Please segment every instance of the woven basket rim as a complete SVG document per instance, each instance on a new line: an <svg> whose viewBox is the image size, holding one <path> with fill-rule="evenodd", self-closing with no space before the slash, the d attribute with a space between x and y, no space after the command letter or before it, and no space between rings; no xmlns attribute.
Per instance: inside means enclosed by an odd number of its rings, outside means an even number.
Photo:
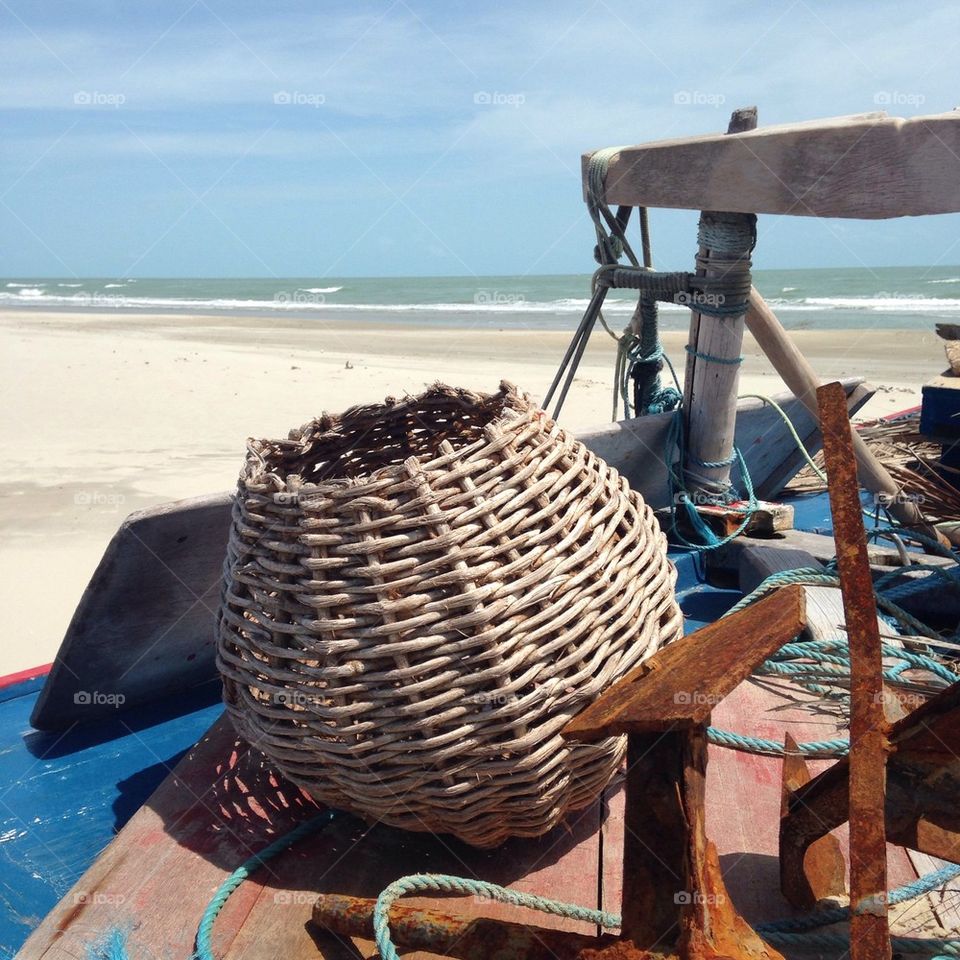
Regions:
<svg viewBox="0 0 960 960"><path fill-rule="evenodd" d="M239 479L240 487L253 486L272 488L274 493L319 494L327 490L338 490L395 478L404 471L403 463L390 463L347 476L334 474L319 481L303 480L284 460L320 448L327 434L332 441L347 424L353 429L367 422L372 424L386 415L396 415L421 408L431 400L442 398L455 399L466 409L482 410L484 406L500 400L502 404L484 424L485 432L539 410L529 394L520 390L510 381L502 380L496 392L475 391L436 382L420 393L406 395L401 398L388 397L380 403L353 405L337 415L325 412L291 431L287 439L248 438L247 453ZM453 444L456 458L469 456L473 448L483 447L489 443L488 435L461 445ZM413 453L412 457L423 466L448 464L454 455L439 453L430 457Z"/></svg>

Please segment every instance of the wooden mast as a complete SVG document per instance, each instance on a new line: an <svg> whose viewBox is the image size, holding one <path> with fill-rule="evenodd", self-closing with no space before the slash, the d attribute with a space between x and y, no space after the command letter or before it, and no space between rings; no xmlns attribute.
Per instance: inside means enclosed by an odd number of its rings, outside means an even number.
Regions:
<svg viewBox="0 0 960 960"><path fill-rule="evenodd" d="M723 292L712 293L711 289L722 289L734 278L750 285L750 257L755 236L755 215L744 213L717 213L703 211L700 218L697 275L707 281L703 295L691 305L692 309L684 388L686 488L692 495L723 493L728 485L733 458L737 392L746 307L745 297L742 312L728 313L736 307L737 293L728 299ZM757 127L756 106L733 111L727 133L734 135Z"/></svg>

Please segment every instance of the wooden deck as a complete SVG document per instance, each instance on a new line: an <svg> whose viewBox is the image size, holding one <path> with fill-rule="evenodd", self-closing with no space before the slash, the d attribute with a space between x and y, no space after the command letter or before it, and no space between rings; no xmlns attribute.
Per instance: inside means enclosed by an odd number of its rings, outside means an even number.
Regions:
<svg viewBox="0 0 960 960"><path fill-rule="evenodd" d="M274 776L263 758L237 741L226 718L219 719L29 938L19 955L24 960L75 960L114 926L129 929L133 956L189 957L199 918L218 884L251 854L319 810L295 788ZM615 781L602 802L578 814L546 836L534 841L512 841L494 851L476 851L452 839L368 825L348 815L259 870L228 902L215 926L214 954L229 959L371 956L374 945L361 941L345 943L312 928L308 918L318 892L341 892L374 898L391 880L410 872L443 872L478 877L524 890L619 912L624 792ZM791 914L779 893L777 857L780 761L711 748L708 788L707 830L717 844L727 884L739 910L754 923ZM772 687L751 681L741 685L715 712L715 725L780 740L787 729L799 740L822 739L836 734L834 720L799 710ZM444 901L452 910L473 915L517 917L518 911L466 897ZM905 850L891 849L890 882L897 885L918 876ZM567 922L529 914L521 920L561 927Z"/></svg>

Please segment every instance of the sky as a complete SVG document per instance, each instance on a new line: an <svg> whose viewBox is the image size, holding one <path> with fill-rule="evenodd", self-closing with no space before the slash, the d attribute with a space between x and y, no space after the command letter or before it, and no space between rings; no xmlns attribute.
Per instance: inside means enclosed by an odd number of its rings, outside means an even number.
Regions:
<svg viewBox="0 0 960 960"><path fill-rule="evenodd" d="M960 4L858 0L628 4L602 0L494 3L387 0L380 2L247 3L242 0L165 0L161 2L0 0L0 277L304 277L588 273L592 268L593 231L581 198L579 154L597 147L724 131L732 108L757 104L761 125L885 109L903 117L952 110L959 102ZM960 215L874 222L761 216L755 263L760 268L960 264ZM696 213L656 210L651 218L656 267L688 270L695 251Z"/></svg>

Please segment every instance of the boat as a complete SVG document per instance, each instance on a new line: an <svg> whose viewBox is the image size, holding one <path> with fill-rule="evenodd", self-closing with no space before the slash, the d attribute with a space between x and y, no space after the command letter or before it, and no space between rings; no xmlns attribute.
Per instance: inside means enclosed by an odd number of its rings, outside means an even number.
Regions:
<svg viewBox="0 0 960 960"><path fill-rule="evenodd" d="M213 625L232 499L223 493L154 508L128 517L118 530L78 607L55 663L0 679L0 950L27 960L91 957L304 957L370 956L374 952L372 902L403 874L457 875L473 882L447 897L416 895L402 923L411 948L437 943L440 928L456 930L451 956L493 956L497 937L519 957L618 949L622 941L598 937L598 915L627 914L639 885L630 849L637 825L627 792L652 788L617 776L600 798L538 839L511 839L495 850L476 849L449 837L409 832L326 811L275 771L263 755L238 738L223 710L214 657ZM839 956L843 949L777 935L806 912L781 891L781 840L793 796L843 764L811 749L809 768L790 745L833 742L845 732L846 716L759 668L801 621L815 642L850 629L850 570L841 558L840 585L811 579L809 564L831 559L850 532L837 522L836 489L791 494L786 485L823 443L826 393L748 280L756 213L885 218L960 210L960 113L904 121L878 113L762 129L750 110L735 112L727 134L593 152L584 157L584 190L597 228L599 269L593 299L549 394L563 403L607 290L620 286L638 291L638 313L618 386L635 416L581 433L581 441L619 471L669 525L685 631L715 644L731 642L729 613L759 586L799 568L807 571L777 608L768 595L767 623L751 626L775 645L755 665L745 652L731 668L738 681L703 712L686 703L678 749L690 751L705 779L702 816L688 838L714 891L669 889L685 939L642 944L659 955L706 956L694 934L710 937L711 917L729 921L737 956ZM860 480L904 526L885 544L862 545L862 560L897 583L906 559L924 579L956 566L946 547L931 556L905 546L939 541L930 525L860 438L847 427L849 450L827 449L837 464L858 462ZM938 900L921 910L889 910L900 936L955 938L957 881L949 871L954 824L941 817L937 833L904 842L903 830L885 852L889 887L915 886L933 870ZM622 266L630 210L655 206L703 209L697 269L668 276L654 271L646 254ZM688 297L692 318L682 407L664 398L661 357L649 326L656 299ZM794 392L780 397L737 399L736 372L744 330L749 328ZM813 894L844 898L842 860L857 851L863 820L856 819L853 837L816 838L823 871L810 879ZM483 883L582 907L535 918L495 898ZM870 386L850 378L831 394L845 424L873 392ZM921 697L926 705L949 693L949 641L942 641L939 680ZM865 623L878 639L892 629L877 617L871 590ZM749 499L719 501L709 493L747 483ZM637 716L624 706L616 730L640 737ZM659 453L676 440L683 448L685 472ZM866 910L870 921L887 916L886 904ZM670 908L663 877L654 894Z"/></svg>

